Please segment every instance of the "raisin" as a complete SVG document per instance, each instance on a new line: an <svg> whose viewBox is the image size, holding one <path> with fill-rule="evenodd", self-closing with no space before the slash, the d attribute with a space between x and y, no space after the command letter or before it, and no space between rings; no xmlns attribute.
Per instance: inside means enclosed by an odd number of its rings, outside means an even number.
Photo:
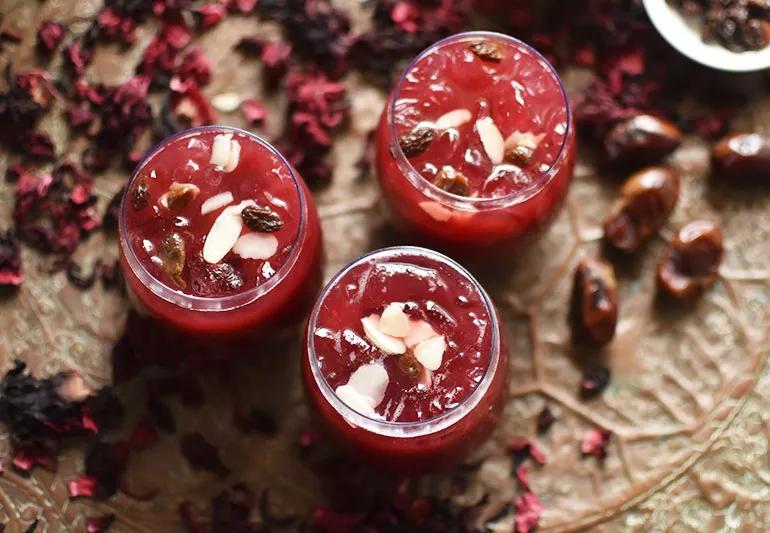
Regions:
<svg viewBox="0 0 770 533"><path fill-rule="evenodd" d="M479 40L471 43L469 47L472 52L483 60L496 62L500 62L504 56L502 48L496 43L486 40Z"/></svg>
<svg viewBox="0 0 770 533"><path fill-rule="evenodd" d="M403 374L411 378L417 378L420 373L421 365L411 350L409 350L398 358L398 366Z"/></svg>
<svg viewBox="0 0 770 533"><path fill-rule="evenodd" d="M133 209L138 211L144 209L148 205L149 195L149 189L147 184L145 180L140 180L134 188L132 192L132 205Z"/></svg>
<svg viewBox="0 0 770 533"><path fill-rule="evenodd" d="M505 160L522 167L529 165L534 157L534 150L528 146L522 145L518 145L505 150Z"/></svg>
<svg viewBox="0 0 770 533"><path fill-rule="evenodd" d="M186 259L185 243L183 238L179 233L173 232L165 235L161 241L160 252L160 256L165 272L174 282L178 287L182 288L186 287L186 283L182 275L185 265Z"/></svg>
<svg viewBox="0 0 770 533"><path fill-rule="evenodd" d="M469 183L468 178L450 166L444 166L437 174L433 182L439 188L452 194L463 196L467 196L469 193Z"/></svg>
<svg viewBox="0 0 770 533"><path fill-rule="evenodd" d="M434 138L435 136L435 131L431 128L421 127L403 136L399 140L399 145L406 157L412 157L418 155L423 152Z"/></svg>
<svg viewBox="0 0 770 533"><path fill-rule="evenodd" d="M164 195L165 201L165 206L172 211L180 211L187 207L192 200L199 194L200 190L196 185L189 183L179 183L175 182L171 184L168 192Z"/></svg>
<svg viewBox="0 0 770 533"><path fill-rule="evenodd" d="M282 228L283 222L279 214L273 211L268 207L251 205L246 207L240 212L244 223L247 227L253 231L260 232L276 232Z"/></svg>

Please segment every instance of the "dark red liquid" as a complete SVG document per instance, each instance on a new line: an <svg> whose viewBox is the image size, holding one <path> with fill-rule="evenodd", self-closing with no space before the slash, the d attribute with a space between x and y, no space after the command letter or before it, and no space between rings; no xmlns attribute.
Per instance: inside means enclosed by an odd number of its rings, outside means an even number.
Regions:
<svg viewBox="0 0 770 533"><path fill-rule="evenodd" d="M492 255L525 242L551 218L561 204L572 176L575 142L567 100L557 75L542 57L522 43L498 34L471 33L459 35L436 44L417 59L391 94L381 119L378 131L378 175L395 224L413 241L430 244L461 256ZM507 147L528 144L532 152L525 164L508 153L500 160L484 146L478 122L492 123ZM452 194L435 186L437 173L446 165L468 178L468 189L463 195ZM422 152L407 157L399 146L403 137L419 128L431 128L435 135ZM502 56L499 61L484 59L470 50L473 43L492 43ZM453 127L445 128L437 125L444 114L459 110L467 111L467 120ZM522 132L529 139L522 142Z"/></svg>
<svg viewBox="0 0 770 533"><path fill-rule="evenodd" d="M444 257L419 248L394 248L377 252L360 260L332 282L323 293L309 324L305 357L305 381L310 399L338 439L355 448L362 458L380 466L415 472L437 468L459 460L469 448L487 436L493 427L504 390L506 355L493 308L470 276ZM405 355L389 354L380 349L363 328L361 319L382 312L392 302L402 303L410 321L426 321L436 334L445 337L446 347L439 367L431 371L419 364L419 373L405 372L401 364ZM331 394L347 383L353 373L362 366L374 363L383 365L389 379L384 396L369 417L382 422L397 423L423 423L428 428L424 435L399 439L350 425L345 416L324 398L321 387ZM455 424L434 433L430 433L430 425L458 409L469 409ZM315 365L325 383L319 384L311 369ZM479 387L485 387L480 400L473 393ZM463 404L471 398L479 402L470 408Z"/></svg>
<svg viewBox="0 0 770 533"><path fill-rule="evenodd" d="M147 206L138 210L130 206L125 211L128 242L134 254L148 272L158 280L186 294L207 297L223 296L251 289L264 283L283 265L292 249L299 226L299 191L289 169L275 153L245 134L234 134L233 139L241 145L238 166L228 173L209 161L216 135L227 135L223 131L212 129L173 139L141 166L128 192L128 199L132 199L137 187L144 183L148 192ZM236 205L245 200L254 200L256 204L269 207L284 221L281 229L264 235L277 240L276 254L267 259L246 259L231 251L218 263L208 263L202 255L204 243L215 221L226 205L202 215L201 207L210 197L227 192L231 193L234 199L227 205ZM176 284L164 270L160 256L161 241L169 232L176 232L184 238L187 260L182 274L183 284ZM160 198L174 182L195 184L199 189L197 195L182 209L171 210L161 205ZM248 227L243 227L241 234L251 233Z"/></svg>
<svg viewBox="0 0 770 533"><path fill-rule="evenodd" d="M203 339L215 347L224 347L220 340L251 338L301 320L312 302L320 284L322 264L322 240L319 220L312 198L303 181L271 147L256 137L237 129L213 126L180 133L155 148L140 165L129 183L121 210L121 263L129 291L138 310L156 320L158 326L167 326L170 332L169 349L183 357L185 350L198 350ZM277 231L257 232L245 226L239 230L241 236L259 233L275 239L275 253L260 259L242 257L231 249L217 262L206 261L202 253L214 222L225 210L246 200L253 201L255 205L267 206L281 218L282 226ZM178 233L185 243L185 266L175 279L161 260L161 240L170 232ZM210 162L212 144L216 136L228 134L240 144L240 155L231 171ZM173 182L194 184L200 191L184 208L172 211L163 206L160 199ZM204 215L200 208L210 197L228 191L233 197L228 206L221 206ZM141 182L146 186L146 205L134 207L135 191Z"/></svg>

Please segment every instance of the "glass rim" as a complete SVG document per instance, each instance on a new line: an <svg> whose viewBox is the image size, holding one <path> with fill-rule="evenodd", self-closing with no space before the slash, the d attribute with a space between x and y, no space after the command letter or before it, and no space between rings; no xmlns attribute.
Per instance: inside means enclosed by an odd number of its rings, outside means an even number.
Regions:
<svg viewBox="0 0 770 533"><path fill-rule="evenodd" d="M158 297L176 306L195 311L229 311L252 303L269 292L283 280L296 262L299 255L298 243L307 226L307 207L298 176L286 158L270 143L258 135L240 128L222 125L207 125L183 130L163 139L147 152L137 164L126 185L120 208L119 223L119 243L129 267L142 284ZM126 218L124 214L128 207L128 197L132 185L145 165L162 149L170 142L209 131L223 131L245 136L261 145L278 158L281 163L288 171L293 183L299 203L299 221L295 235L290 244L292 249L285 261L267 281L248 290L231 295L215 297L198 296L186 294L171 287L151 274L138 258L127 238Z"/></svg>
<svg viewBox="0 0 770 533"><path fill-rule="evenodd" d="M475 409L488 391L497 372L501 355L500 324L493 302L482 286L469 271L448 256L427 248L406 246L393 246L371 251L351 261L338 271L324 287L319 294L308 320L305 352L314 381L327 403L349 423L376 434L397 438L412 438L425 436L437 433L457 423ZM444 262L471 282L480 296L489 316L489 327L491 331L491 352L481 382L456 406L445 412L425 420L406 422L392 422L359 413L340 399L324 377L318 365L313 334L320 308L327 294L345 274L358 265L377 256L390 256L399 252L403 252L426 256Z"/></svg>
<svg viewBox="0 0 770 533"><path fill-rule="evenodd" d="M524 202L541 192L551 182L558 172L560 165L565 158L568 151L568 141L572 133L572 113L567 93L563 83L556 70L546 58L532 46L512 36L498 32L485 30L479 30L459 33L444 38L433 43L418 54L403 71L392 91L386 108L390 151L408 181L433 199L460 209L492 209L516 205ZM415 64L437 48L446 44L458 41L481 37L501 39L512 43L534 55L552 76L560 91L566 113L566 127L559 151L547 170L538 173L538 177L543 178L535 186L498 197L470 197L453 194L440 188L422 175L411 163L405 155L398 142L393 118L396 102L406 76Z"/></svg>

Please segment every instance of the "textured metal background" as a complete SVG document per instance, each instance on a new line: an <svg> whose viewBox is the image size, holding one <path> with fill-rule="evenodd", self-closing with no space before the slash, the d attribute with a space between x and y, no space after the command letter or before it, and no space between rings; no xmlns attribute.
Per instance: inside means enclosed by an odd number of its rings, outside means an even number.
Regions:
<svg viewBox="0 0 770 533"><path fill-rule="evenodd" d="M613 382L600 398L582 402L576 393L580 372L570 351L565 320L572 268L580 258L598 251L600 224L618 184L596 172L589 155L582 153L566 206L547 235L535 247L517 258L500 258L501 271L480 275L503 312L511 340L511 393L502 426L472 460L482 463L464 494L454 496L456 505L471 506L489 491L490 499L470 519L481 525L514 496L516 489L504 447L512 437L531 437L547 454L548 464L530 471L530 484L543 501L542 531L561 531L596 525L596 530L750 531L770 528L770 372L766 366L770 317L770 194L737 194L711 186L707 178L707 147L689 138L670 160L683 174L682 198L671 221L635 261L619 268L621 312L617 338L603 354L613 371ZM84 531L83 517L110 510L118 516L112 531L179 531L177 504L186 499L205 506L212 495L240 480L256 491L269 487L276 512L308 515L321 499L320 482L296 452L295 437L307 417L299 384L297 344L280 353L255 353L252 361L240 365L228 387L213 378L206 381L207 405L194 411L172 403L180 433L198 430L221 449L223 461L234 470L227 480L191 470L179 452L178 436L164 434L156 446L132 456L126 481L135 491L160 488L158 497L147 503L119 495L104 503L69 501L65 484L82 469L82 453L76 449L65 451L57 475L38 469L27 479L8 469L0 478L0 518L9 533L21 532L39 517L39 532ZM24 249L27 280L18 293L0 298L0 364L5 371L13 358L23 358L40 375L71 367L80 369L94 386L111 381L109 350L121 332L127 301L98 286L84 293L69 285L62 274L52 276L39 272L46 261ZM347 80L353 107L352 127L338 138L333 154L336 170L333 186L315 195L323 221L328 259L326 277L360 253L393 241L378 205L378 193L373 177L358 178L355 163L363 149L364 135L374 126L385 95L352 74ZM664 309L655 303L654 268L667 240L678 226L701 216L722 223L728 248L718 284L691 310ZM277 35L277 27L234 16L198 40L216 69L207 95L231 92L261 98L259 64L230 51L243 34ZM25 30L25 42L9 49L15 65L32 65L35 27L46 17L64 21L72 32L82 31L101 3L93 0L3 0L0 9L7 21ZM152 32L142 29L137 47L124 54L112 47L100 48L87 78L112 84L127 79ZM275 412L280 421L276 437L247 436L234 429L230 415L234 404L257 405ZM587 430L600 426L615 432L605 463L579 457L579 439ZM756 99L736 125L770 133L770 103ZM61 113L51 113L43 122L62 153L78 154L83 142L69 142ZM96 233L78 252L78 258L115 254L115 240ZM535 437L534 418L545 402L552 406L558 420L546 437ZM112 171L97 180L97 191L105 203L127 177ZM12 184L0 183L0 229L7 226L13 202ZM273 111L263 134L280 132L282 97L266 97ZM120 389L130 406L143 404L141 380ZM424 490L437 494L448 492L448 474L423 480ZM8 466L8 435L0 433L0 459ZM220 117L223 123L240 125L238 112ZM568 85L584 83L579 74L569 73ZM495 531L510 531L510 520L501 520ZM8 155L1 154L0 176L4 176Z"/></svg>

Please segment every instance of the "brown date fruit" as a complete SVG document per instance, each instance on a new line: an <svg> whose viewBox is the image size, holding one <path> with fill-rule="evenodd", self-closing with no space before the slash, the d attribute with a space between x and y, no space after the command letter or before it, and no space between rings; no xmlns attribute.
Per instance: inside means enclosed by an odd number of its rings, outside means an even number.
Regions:
<svg viewBox="0 0 770 533"><path fill-rule="evenodd" d="M755 133L735 133L722 138L712 147L711 156L712 167L715 175L719 178L743 184L770 184L770 137Z"/></svg>
<svg viewBox="0 0 770 533"><path fill-rule="evenodd" d="M605 138L605 149L611 162L621 164L644 164L656 162L674 150L680 145L682 138L682 133L676 125L666 119L646 114L641 114L621 121L611 128Z"/></svg>
<svg viewBox="0 0 770 533"><path fill-rule="evenodd" d="M452 167L447 165L443 167L437 174L433 182L437 187L450 193L461 196L467 196L469 193L469 179L461 173L457 171Z"/></svg>
<svg viewBox="0 0 770 533"><path fill-rule="evenodd" d="M610 342L615 334L618 315L617 284L613 266L604 260L597 258L595 259L583 259L578 265L575 272L573 289L569 319L572 330L573 339L586 341L595 346L601 346Z"/></svg>
<svg viewBox="0 0 770 533"><path fill-rule="evenodd" d="M665 224L676 205L679 193L679 175L670 169L665 167L649 167L635 173L625 182L620 191L620 196L604 223L604 239L615 248L628 252L633 252L660 228Z"/></svg>
<svg viewBox="0 0 770 533"><path fill-rule="evenodd" d="M659 286L665 293L678 300L690 300L698 297L716 281L724 251L722 234L720 228L714 223L707 221L696 221L688 224L680 230L674 238L659 265L657 275Z"/></svg>

